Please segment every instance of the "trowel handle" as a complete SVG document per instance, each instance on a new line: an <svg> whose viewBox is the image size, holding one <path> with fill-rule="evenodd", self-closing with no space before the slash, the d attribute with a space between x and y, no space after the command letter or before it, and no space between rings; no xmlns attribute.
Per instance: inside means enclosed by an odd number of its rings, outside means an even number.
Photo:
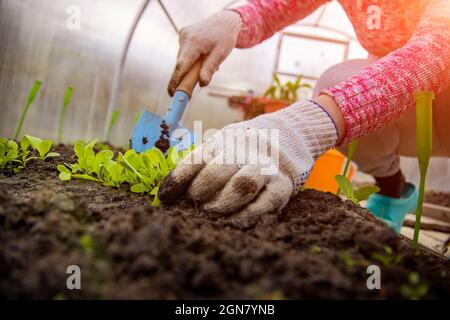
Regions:
<svg viewBox="0 0 450 320"><path fill-rule="evenodd" d="M197 61L188 72L181 81L176 89L176 91L182 91L186 93L191 97L194 89L199 79L200 71L203 63L203 59L201 58L197 60Z"/></svg>
<svg viewBox="0 0 450 320"><path fill-rule="evenodd" d="M202 66L203 60L201 57L193 66L189 72L185 75L176 89L170 106L165 118L167 122L171 128L177 126L192 95L192 93L199 79L200 70Z"/></svg>

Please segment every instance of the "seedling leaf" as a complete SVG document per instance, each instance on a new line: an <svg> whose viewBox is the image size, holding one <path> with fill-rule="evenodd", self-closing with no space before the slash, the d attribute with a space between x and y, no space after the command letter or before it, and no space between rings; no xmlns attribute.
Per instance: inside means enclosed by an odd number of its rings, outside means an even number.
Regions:
<svg viewBox="0 0 450 320"><path fill-rule="evenodd" d="M336 174L335 179L338 184L340 189L348 199L353 200L351 201L356 200L353 187L351 183L348 179L341 175L337 175Z"/></svg>
<svg viewBox="0 0 450 320"><path fill-rule="evenodd" d="M29 108L34 101L37 94L42 84L42 82L38 80L36 80L29 94L26 105L23 110L16 129L14 137L14 140L18 140L23 124L27 114Z"/></svg>
<svg viewBox="0 0 450 320"><path fill-rule="evenodd" d="M368 185L370 186L366 186L362 187L354 192L354 195L358 203L369 198L369 196L380 191L380 189L378 186L372 185Z"/></svg>

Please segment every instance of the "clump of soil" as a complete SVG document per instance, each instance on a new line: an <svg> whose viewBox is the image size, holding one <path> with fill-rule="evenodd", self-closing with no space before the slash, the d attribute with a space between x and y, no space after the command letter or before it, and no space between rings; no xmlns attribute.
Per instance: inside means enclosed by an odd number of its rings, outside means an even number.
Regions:
<svg viewBox="0 0 450 320"><path fill-rule="evenodd" d="M34 162L28 170L13 176L0 176L0 297L5 298L187 298L291 298L372 299L407 298L400 288L408 284L408 276L415 271L428 290L424 298L448 298L450 294L450 262L429 252L412 250L409 244L365 210L328 193L307 190L294 197L282 212L274 212L265 216L253 227L243 230L233 226L227 218L213 219L206 217L187 201L182 199L174 206L152 208L149 198L130 193L126 188L120 190L85 181L73 181L66 183L59 181L56 163L64 161L70 163L75 161L71 148L60 146L58 150L64 159L53 159L49 162ZM367 265L380 265L382 290L368 290L367 285ZM81 290L68 290L66 268L74 264L81 267ZM92 249L80 243L81 237L92 239Z"/></svg>
<svg viewBox="0 0 450 320"><path fill-rule="evenodd" d="M169 127L164 120L163 122L162 120L162 124L160 125L161 129L161 134L159 140L156 141L155 146L157 148L163 153L166 153L169 148L170 148L169 131L170 128Z"/></svg>

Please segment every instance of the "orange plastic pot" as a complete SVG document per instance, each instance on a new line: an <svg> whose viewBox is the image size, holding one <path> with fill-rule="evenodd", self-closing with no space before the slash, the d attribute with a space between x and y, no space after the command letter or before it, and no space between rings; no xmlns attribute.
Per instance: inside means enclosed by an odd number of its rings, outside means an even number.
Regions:
<svg viewBox="0 0 450 320"><path fill-rule="evenodd" d="M338 191L338 185L335 179L335 176L343 173L346 161L346 158L343 154L336 150L332 149L327 152L318 159L317 159L315 163L312 171L308 179L305 184L305 188L311 188L319 190L326 192L330 192L335 193ZM356 166L352 163L351 163L346 177L350 180L356 170Z"/></svg>
<svg viewBox="0 0 450 320"><path fill-rule="evenodd" d="M292 102L282 100L270 99L262 98L264 99L261 99L260 103L262 103L264 107L264 112L267 113L275 112L284 108L288 107Z"/></svg>

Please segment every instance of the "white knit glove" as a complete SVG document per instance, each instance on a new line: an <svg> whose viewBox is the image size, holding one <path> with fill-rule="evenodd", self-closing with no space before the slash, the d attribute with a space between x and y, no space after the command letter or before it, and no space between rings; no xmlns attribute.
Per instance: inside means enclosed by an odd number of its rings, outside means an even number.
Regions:
<svg viewBox="0 0 450 320"><path fill-rule="evenodd" d="M200 72L199 81L200 86L206 86L211 80L212 76L217 70L219 66L232 50L235 47L242 23L239 13L229 10L223 10L206 19L189 26L182 29L180 35L180 48L178 54L177 63L168 87L169 94L172 95L183 77L191 68L201 55L206 56Z"/></svg>
<svg viewBox="0 0 450 320"><path fill-rule="evenodd" d="M337 132L333 121L321 106L312 101L304 100L296 103L287 108L277 112L260 116L254 119L227 126L222 129L203 145L198 147L179 163L176 169L169 174L160 187L158 196L163 203L168 204L180 198L184 193L196 203L202 205L202 211L214 216L230 216L231 222L239 227L246 228L257 222L262 214L276 210L281 210L288 202L291 196L298 192L310 174L315 159L334 145L337 140Z"/></svg>

